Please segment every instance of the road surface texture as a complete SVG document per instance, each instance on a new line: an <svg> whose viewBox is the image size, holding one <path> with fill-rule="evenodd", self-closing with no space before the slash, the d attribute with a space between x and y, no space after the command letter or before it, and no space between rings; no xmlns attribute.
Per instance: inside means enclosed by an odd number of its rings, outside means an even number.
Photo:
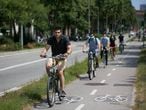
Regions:
<svg viewBox="0 0 146 110"><path fill-rule="evenodd" d="M34 49L32 50L28 50L13 52L1 52L0 55L0 96L4 95L5 92L7 92L19 89L25 84L26 84L34 80L38 80L39 79L46 73L45 68L45 60L47 59L43 59L39 57L41 50L42 49ZM83 44L83 42L72 42L73 49L73 53L69 56L67 64L68 66L72 65L77 61L82 61L86 56L87 55L83 54L81 48ZM49 50L48 55L49 56L51 56ZM79 55L81 55L83 56L81 59Z"/></svg>

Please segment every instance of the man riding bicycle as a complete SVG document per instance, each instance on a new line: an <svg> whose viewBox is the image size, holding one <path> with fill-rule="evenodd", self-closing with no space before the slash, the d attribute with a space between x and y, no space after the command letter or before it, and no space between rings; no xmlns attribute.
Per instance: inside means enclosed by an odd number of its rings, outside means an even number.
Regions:
<svg viewBox="0 0 146 110"><path fill-rule="evenodd" d="M60 27L56 27L54 30L54 35L47 40L47 44L46 46L41 52L40 56L42 57L46 56L47 52L50 48L51 46L52 56L54 56L62 54L65 56L65 59L57 62L58 64L58 69L57 67L58 73L58 74L60 81L60 85L62 97L63 96L67 95L66 94L64 90L64 82L65 84L64 72L66 61L66 57L67 59L68 55L70 55L72 51L71 44L68 38L63 35L62 34L61 29ZM49 70L51 67L53 63L53 60L50 58L49 58L46 64L46 71L50 71Z"/></svg>
<svg viewBox="0 0 146 110"><path fill-rule="evenodd" d="M124 37L120 32L119 41L119 49L121 52L121 54L124 49Z"/></svg>
<svg viewBox="0 0 146 110"><path fill-rule="evenodd" d="M94 53L93 54L96 59L96 67L99 67L98 58L98 54L100 50L100 42L98 38L94 38L96 37L92 34L89 35L87 40L83 46L83 50L82 48L83 52L88 46L89 48L89 53L90 51Z"/></svg>
<svg viewBox="0 0 146 110"><path fill-rule="evenodd" d="M108 52L109 48L110 44L109 46L110 42L109 39L106 34L107 33L104 33L101 39L101 60L103 57L103 51L105 51L105 55L106 59L105 57L106 61L106 65L108 65Z"/></svg>
<svg viewBox="0 0 146 110"><path fill-rule="evenodd" d="M119 36L119 43L122 44L124 43L124 37L121 33Z"/></svg>

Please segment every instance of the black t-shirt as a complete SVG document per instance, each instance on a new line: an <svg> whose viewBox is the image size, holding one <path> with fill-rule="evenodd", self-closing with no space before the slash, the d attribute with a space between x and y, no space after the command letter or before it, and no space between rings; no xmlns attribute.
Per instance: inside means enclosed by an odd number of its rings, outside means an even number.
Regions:
<svg viewBox="0 0 146 110"><path fill-rule="evenodd" d="M123 42L124 38L124 36L122 35L119 36L119 41L122 42Z"/></svg>
<svg viewBox="0 0 146 110"><path fill-rule="evenodd" d="M61 38L59 42L57 42L56 38L53 36L49 38L47 42L48 45L51 45L52 55L53 56L60 55L58 54L63 54L67 52L67 46L70 45L70 42L68 38L64 36L61 36Z"/></svg>
<svg viewBox="0 0 146 110"><path fill-rule="evenodd" d="M115 36L111 36L110 39L110 44L116 45L115 44L115 40L116 40Z"/></svg>

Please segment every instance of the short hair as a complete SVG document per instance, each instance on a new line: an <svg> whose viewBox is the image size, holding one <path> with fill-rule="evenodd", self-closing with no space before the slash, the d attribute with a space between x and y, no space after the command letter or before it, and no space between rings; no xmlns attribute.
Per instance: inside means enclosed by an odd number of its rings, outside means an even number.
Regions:
<svg viewBox="0 0 146 110"><path fill-rule="evenodd" d="M54 31L57 30L62 30L62 28L58 26L56 27L54 27Z"/></svg>

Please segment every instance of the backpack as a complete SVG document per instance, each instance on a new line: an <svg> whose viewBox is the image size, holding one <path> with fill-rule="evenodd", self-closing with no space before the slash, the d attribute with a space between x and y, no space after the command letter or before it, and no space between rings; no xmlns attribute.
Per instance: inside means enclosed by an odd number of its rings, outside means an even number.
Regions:
<svg viewBox="0 0 146 110"><path fill-rule="evenodd" d="M88 40L89 48L89 50L94 51L97 49L98 42L96 38L92 37L91 36Z"/></svg>
<svg viewBox="0 0 146 110"><path fill-rule="evenodd" d="M90 43L92 39L94 39L96 46L98 43L98 42L96 38L95 37L93 38L91 37L88 39L88 43Z"/></svg>

